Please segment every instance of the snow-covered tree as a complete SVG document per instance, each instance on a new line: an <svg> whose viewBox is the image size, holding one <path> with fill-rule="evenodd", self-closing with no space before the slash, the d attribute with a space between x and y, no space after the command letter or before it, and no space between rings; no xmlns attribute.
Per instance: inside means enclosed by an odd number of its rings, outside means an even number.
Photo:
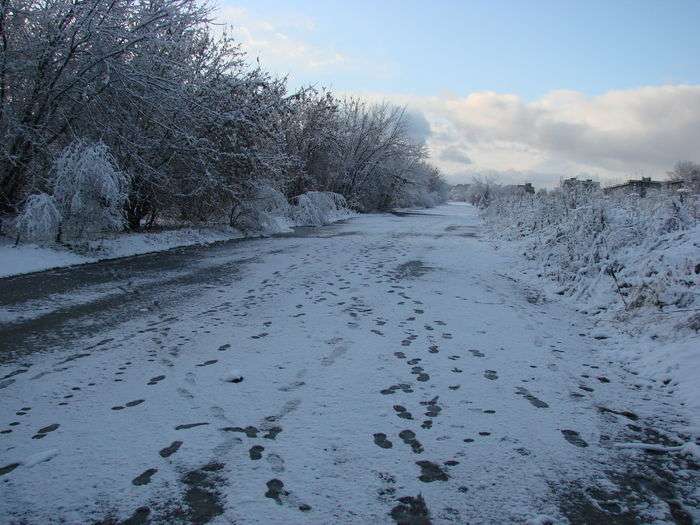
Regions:
<svg viewBox="0 0 700 525"><path fill-rule="evenodd" d="M139 54L148 53L152 42L169 40L168 32L184 24L189 27L206 21L208 8L195 0L162 0L143 2L105 0L36 2L31 0L6 0L0 3L1 50L0 75L0 211L12 210L21 200L21 196L37 175L47 171L55 150L71 140L70 133L98 116L106 101L105 93L112 85L149 84L154 88L159 87L159 79L133 67ZM167 55L160 57L151 54L151 58L160 63L168 59ZM131 136L132 142L137 144L139 137Z"/></svg>
<svg viewBox="0 0 700 525"><path fill-rule="evenodd" d="M153 224L161 217L195 223L227 219L243 200L253 197L262 183L283 191L289 200L308 191L338 191L358 208L367 211L394 206L408 185L411 193L430 192L426 177L416 175L425 156L425 146L412 140L406 128L405 110L388 104L370 104L357 99L338 100L329 91L307 88L289 96L286 82L251 64L231 35L212 30L212 9L204 0L157 0L146 2L102 0L35 2L31 0L0 0L0 214L13 214L28 195L53 188L50 174L53 160L78 137L88 142L105 144L113 163L129 175L125 204L126 226L133 230ZM98 221L100 229L110 223L102 216Z"/></svg>
<svg viewBox="0 0 700 525"><path fill-rule="evenodd" d="M58 209L57 203L53 196L43 193L40 193L29 196L16 219L14 226L17 234L17 242L37 242L56 241L59 235L61 223L61 215Z"/></svg>
<svg viewBox="0 0 700 525"><path fill-rule="evenodd" d="M70 144L56 159L52 169L54 196L63 219L62 226L62 234L71 238L80 238L103 231L113 231L122 229L124 225L123 209L127 196L128 176L117 168L113 159L104 143L88 143L78 140Z"/></svg>
<svg viewBox="0 0 700 525"><path fill-rule="evenodd" d="M673 181L681 181L691 193L698 194L700 193L700 165L690 161L679 161L674 167L672 171L668 172L669 179Z"/></svg>
<svg viewBox="0 0 700 525"><path fill-rule="evenodd" d="M338 136L338 102L329 91L306 88L288 98L289 107L284 125L287 151L294 162L290 167L288 178L288 193L292 196L300 195L308 189L323 190L331 187L333 178L339 168L337 164L339 151Z"/></svg>

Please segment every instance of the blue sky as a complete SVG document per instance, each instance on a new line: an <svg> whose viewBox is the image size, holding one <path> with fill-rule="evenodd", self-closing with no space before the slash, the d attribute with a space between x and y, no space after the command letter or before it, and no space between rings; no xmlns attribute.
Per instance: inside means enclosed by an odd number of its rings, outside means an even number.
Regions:
<svg viewBox="0 0 700 525"><path fill-rule="evenodd" d="M610 179L635 174L655 174L679 155L690 156L694 152L684 148L700 117L700 39L698 35L700 1L469 1L376 1L240 1L223 3L221 19L233 25L249 53L278 74L289 74L291 87L310 83L331 86L334 90L392 99L425 114L434 132L430 142L438 165L442 149L463 148L466 164L443 162L441 167L454 178L467 177L476 172L530 173L550 179L573 172ZM653 115L664 115L668 109L679 116L683 129L665 129L641 141L640 130L653 128ZM535 142L518 137L516 128L500 129L505 119L519 126L523 118L531 118L539 139ZM566 145L548 144L551 120L568 134L579 128L581 136L566 136ZM628 129L611 129L604 117L606 111L629 124ZM665 144L668 135L674 142L656 155L642 154L648 144ZM612 138L616 151L600 151L599 143ZM635 144L642 149L639 162L632 162ZM486 114L489 127L480 134ZM497 98L480 96L486 93L498 94ZM669 85L682 91L668 91ZM689 111L691 119L682 116Z"/></svg>
<svg viewBox="0 0 700 525"><path fill-rule="evenodd" d="M519 94L531 100L553 89L573 89L590 94L598 94L611 90L658 84L700 83L700 1L531 1L431 2L421 1L311 1L281 2L258 0L235 2L258 18L274 20L283 25L286 17L290 22L289 34L303 37L311 44L388 66L387 75L358 71L341 75L325 73L299 75L301 81L332 83L338 90L399 91L425 95L448 91L462 93L487 90ZM315 26L310 30L294 28L294 19L310 19Z"/></svg>

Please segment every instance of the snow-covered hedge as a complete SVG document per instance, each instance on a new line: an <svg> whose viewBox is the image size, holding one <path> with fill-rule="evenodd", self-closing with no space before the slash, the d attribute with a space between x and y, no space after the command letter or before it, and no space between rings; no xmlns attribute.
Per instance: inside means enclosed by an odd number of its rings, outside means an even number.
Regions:
<svg viewBox="0 0 700 525"><path fill-rule="evenodd" d="M256 189L253 197L240 203L234 210L231 217L231 225L246 234L257 235L261 234L266 235L288 231L293 226L323 226L350 217L354 213L349 209L344 196L331 192L308 192L300 195L293 200L293 204L289 204L282 193L268 186L263 186Z"/></svg>
<svg viewBox="0 0 700 525"><path fill-rule="evenodd" d="M697 202L694 196L660 192L641 198L634 195L606 195L599 191L574 191L560 190L534 195L516 191L491 188L482 212L495 235L502 238L523 240L524 255L537 264L539 274L555 280L559 285L557 293L570 297L589 310L618 309L626 312L645 306L657 309L688 309L697 302L698 248L700 237Z"/></svg>

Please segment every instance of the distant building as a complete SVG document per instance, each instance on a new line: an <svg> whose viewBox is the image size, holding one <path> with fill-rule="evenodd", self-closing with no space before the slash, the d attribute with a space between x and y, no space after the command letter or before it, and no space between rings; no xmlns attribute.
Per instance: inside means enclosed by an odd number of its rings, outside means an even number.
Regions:
<svg viewBox="0 0 700 525"><path fill-rule="evenodd" d="M600 183L591 179L580 180L575 177L571 177L573 178L565 179L562 183L562 188L569 190L585 190L589 191L596 190L600 188Z"/></svg>
<svg viewBox="0 0 700 525"><path fill-rule="evenodd" d="M617 193L636 194L643 198L650 191L668 190L675 191L680 190L684 185L684 181L680 180L662 181L655 181L648 177L643 177L640 179L631 179L624 183L604 188L605 194Z"/></svg>
<svg viewBox="0 0 700 525"><path fill-rule="evenodd" d="M518 188L522 190L526 193L533 194L535 193L535 190L531 182L527 182L521 185L517 185L517 189Z"/></svg>

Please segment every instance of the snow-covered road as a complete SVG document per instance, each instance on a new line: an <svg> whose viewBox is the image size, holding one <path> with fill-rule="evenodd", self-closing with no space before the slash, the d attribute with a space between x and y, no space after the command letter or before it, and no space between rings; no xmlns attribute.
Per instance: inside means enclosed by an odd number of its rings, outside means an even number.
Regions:
<svg viewBox="0 0 700 525"><path fill-rule="evenodd" d="M642 441L673 445L684 424L673 400L610 360L607 344L586 319L519 279L516 257L498 252L482 237L476 212L469 206L447 205L427 212L363 216L335 226L301 230L297 235L192 248L0 281L0 523L160 522L225 523L521 523L546 516L578 523L686 522L698 514L692 494L698 466L689 460L614 446L618 443Z"/></svg>

